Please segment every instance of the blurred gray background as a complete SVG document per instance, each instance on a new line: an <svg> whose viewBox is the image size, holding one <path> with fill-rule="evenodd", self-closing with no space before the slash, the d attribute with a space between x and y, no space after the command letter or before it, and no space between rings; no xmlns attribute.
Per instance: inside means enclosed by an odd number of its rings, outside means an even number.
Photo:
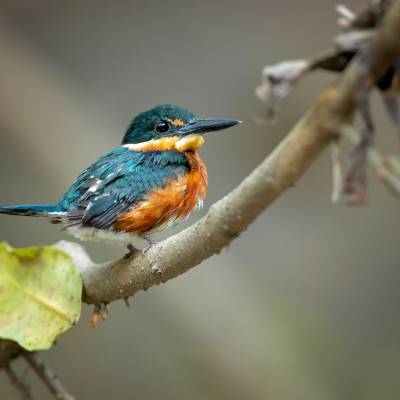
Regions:
<svg viewBox="0 0 400 400"><path fill-rule="evenodd" d="M371 177L369 206L359 209L330 204L331 174L329 152L316 162L303 179L272 206L249 229L226 250L181 277L134 297L130 310L121 302L112 304L109 319L94 330L89 327L91 308L85 306L79 325L61 337L56 347L42 355L78 399L256 399L290 400L371 399L398 399L400 395L399 240L399 203ZM1 204L56 201L80 171L119 142L126 126L135 114L159 103L171 102L194 110L201 117L239 118L246 124L209 138L201 153L209 166L210 182L206 209L236 186L277 144L320 92L334 77L323 73L304 79L285 103L278 124L263 126L254 122L264 109L253 95L264 64L311 55L328 46L336 30L335 1L257 1L108 1L0 0L0 158ZM44 220L1 216L0 238L15 246L50 244L69 237ZM396 135L376 98L374 113L379 127L379 145L385 152L396 153L400 149ZM121 256L123 249L91 244L86 247L97 261ZM46 400L51 398L21 361L17 370L31 384L37 399ZM0 373L0 399L8 400L19 398L4 375ZM345 3L356 10L364 1L349 0ZM191 224L203 214L198 213L189 220Z"/></svg>

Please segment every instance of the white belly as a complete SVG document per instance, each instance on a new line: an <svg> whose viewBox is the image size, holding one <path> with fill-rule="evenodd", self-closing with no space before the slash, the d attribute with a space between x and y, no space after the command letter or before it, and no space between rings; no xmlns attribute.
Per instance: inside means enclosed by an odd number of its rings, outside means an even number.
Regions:
<svg viewBox="0 0 400 400"><path fill-rule="evenodd" d="M132 244L133 241L139 237L135 235L130 233L121 232L117 232L110 230L102 230L94 228L88 227L68 227L66 230L68 233L82 241L91 241L116 244L117 243L124 245Z"/></svg>
<svg viewBox="0 0 400 400"><path fill-rule="evenodd" d="M66 230L69 234L82 241L92 241L106 243L118 244L126 246L133 243L134 240L141 237L132 233L124 232L118 232L111 230L101 230L96 228L90 227L75 227L67 227ZM145 234L150 235L156 233L168 228L174 227L179 221L175 218L171 218L171 219L154 229Z"/></svg>

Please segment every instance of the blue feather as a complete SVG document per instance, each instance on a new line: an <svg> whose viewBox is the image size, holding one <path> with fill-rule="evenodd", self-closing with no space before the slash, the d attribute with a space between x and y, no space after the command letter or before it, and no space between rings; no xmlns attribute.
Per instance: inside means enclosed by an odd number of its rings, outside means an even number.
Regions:
<svg viewBox="0 0 400 400"><path fill-rule="evenodd" d="M185 154L173 151L160 151L136 152L123 147L118 147L102 157L84 171L76 180L64 196L59 201L60 207L66 212L63 217L63 221L67 227L76 226L94 227L100 229L111 229L120 214L127 211L134 204L142 200L152 188L162 188L168 180L173 179L189 171L189 165Z"/></svg>
<svg viewBox="0 0 400 400"><path fill-rule="evenodd" d="M62 196L57 204L29 205L20 205L0 207L0 214L7 214L25 216L46 216L52 218L53 222L62 221L67 226L80 226L95 227L101 229L108 229L112 227L120 213L126 212L133 204L142 200L151 189L163 187L168 180L176 178L180 175L188 172L190 168L186 156L181 153L173 151L165 152L161 151L139 152L131 151L124 147L118 147L102 157L81 173L66 193Z"/></svg>
<svg viewBox="0 0 400 400"><path fill-rule="evenodd" d="M59 205L55 204L38 204L36 205L18 205L6 206L0 207L0 214L5 214L27 216L49 216L58 213L62 213L63 211Z"/></svg>

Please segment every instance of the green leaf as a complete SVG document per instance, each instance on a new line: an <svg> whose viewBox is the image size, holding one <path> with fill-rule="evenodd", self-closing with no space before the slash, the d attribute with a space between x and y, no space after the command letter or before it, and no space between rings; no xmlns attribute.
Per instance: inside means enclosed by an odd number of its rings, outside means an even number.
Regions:
<svg viewBox="0 0 400 400"><path fill-rule="evenodd" d="M0 338L13 340L28 350L37 350L48 349L59 335L76 323L79 319L81 310L82 282L79 272L73 264L71 258L62 251L53 247L36 247L16 249L11 248L7 243L0 243Z"/></svg>

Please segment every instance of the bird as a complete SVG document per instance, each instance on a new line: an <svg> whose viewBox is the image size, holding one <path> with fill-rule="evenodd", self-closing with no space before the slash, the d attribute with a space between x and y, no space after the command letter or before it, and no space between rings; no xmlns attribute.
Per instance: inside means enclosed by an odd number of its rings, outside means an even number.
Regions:
<svg viewBox="0 0 400 400"><path fill-rule="evenodd" d="M194 210L202 207L206 194L208 182L207 167L197 152L204 143L204 134L232 127L242 122L234 119L201 119L189 110L170 104L159 105L139 114L132 120L125 133L121 144L102 156L80 174L56 204L40 204L12 205L0 207L0 214L5 214L21 216L46 217L53 223L61 224L66 232L83 241L93 241L124 244L128 249L127 257L138 251L134 244L135 237L145 239L148 243L147 249L157 242L154 238L153 234L175 224L180 220L188 217Z"/></svg>

